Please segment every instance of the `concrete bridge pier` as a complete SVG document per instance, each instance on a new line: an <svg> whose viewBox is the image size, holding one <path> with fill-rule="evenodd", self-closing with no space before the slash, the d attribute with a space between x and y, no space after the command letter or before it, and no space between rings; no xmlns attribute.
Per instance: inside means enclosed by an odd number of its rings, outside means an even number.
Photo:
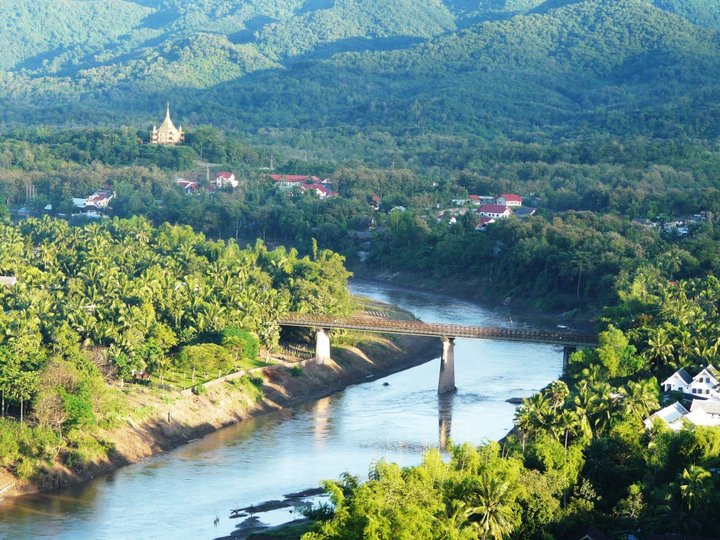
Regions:
<svg viewBox="0 0 720 540"><path fill-rule="evenodd" d="M438 394L444 394L456 391L454 368L454 338L450 338L442 337L442 354L440 366L438 389Z"/></svg>
<svg viewBox="0 0 720 540"><path fill-rule="evenodd" d="M316 345L315 360L320 364L324 364L330 360L330 340L329 336L323 328L318 328L316 335Z"/></svg>
<svg viewBox="0 0 720 540"><path fill-rule="evenodd" d="M563 373L565 373L569 364L570 356L577 350L577 346L565 346L563 349L563 363L562 365Z"/></svg>

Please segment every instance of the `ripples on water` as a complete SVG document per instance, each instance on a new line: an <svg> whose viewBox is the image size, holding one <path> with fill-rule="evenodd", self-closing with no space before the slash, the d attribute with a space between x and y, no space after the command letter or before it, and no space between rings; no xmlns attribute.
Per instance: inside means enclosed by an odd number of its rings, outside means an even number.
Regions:
<svg viewBox="0 0 720 540"><path fill-rule="evenodd" d="M212 538L229 533L238 520L228 520L229 510L281 498L283 494L317 486L320 480L336 478L345 471L365 478L372 463L382 459L406 465L418 463L423 452L449 437L456 441L477 443L502 437L511 427L515 407L505 402L506 398L528 396L560 375L563 351L556 346L458 339L455 347L457 395L441 398L436 393L439 364L437 360L383 379L351 387L341 393L298 408L243 422L163 455L146 460L80 486L0 504L0 539L103 539ZM509 324L506 315L486 310L472 304L430 294L362 283L353 285L354 292L402 306L426 321L487 325ZM284 509L262 517L273 524L289 516ZM531 327L521 321L514 321L515 327ZM212 524L216 517L221 518L217 528Z"/></svg>

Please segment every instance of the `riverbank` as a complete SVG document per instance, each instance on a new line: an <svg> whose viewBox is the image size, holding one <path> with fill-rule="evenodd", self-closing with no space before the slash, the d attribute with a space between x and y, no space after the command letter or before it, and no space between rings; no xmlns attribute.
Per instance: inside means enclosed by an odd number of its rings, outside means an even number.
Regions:
<svg viewBox="0 0 720 540"><path fill-rule="evenodd" d="M333 360L321 365L313 360L298 362L291 368L279 365L254 370L251 376L257 378L254 385L249 379L234 379L218 384L207 385L206 391L199 396L188 392L167 392L134 385L124 388L129 408L134 413L111 429L96 429L91 435L110 449L107 456L71 470L58 459L51 469L36 472L31 480L22 480L0 467L0 487L15 484L2 497L9 498L63 487L75 484L200 438L214 431L253 417L315 400L342 390L349 386L400 371L428 361L440 355L439 340L406 336L378 337L364 339L356 345L333 348Z"/></svg>

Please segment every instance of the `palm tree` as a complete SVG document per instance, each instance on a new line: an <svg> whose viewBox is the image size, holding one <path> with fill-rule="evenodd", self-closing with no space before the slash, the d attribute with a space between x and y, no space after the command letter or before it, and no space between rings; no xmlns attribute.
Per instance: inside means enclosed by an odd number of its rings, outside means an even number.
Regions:
<svg viewBox="0 0 720 540"><path fill-rule="evenodd" d="M657 410L659 407L658 392L657 387L653 380L647 380L639 382L629 381L627 387L621 388L620 392L624 398L624 407L627 413L642 418L647 417L651 411Z"/></svg>
<svg viewBox="0 0 720 540"><path fill-rule="evenodd" d="M695 510L697 504L705 500L712 486L710 472L703 468L692 464L689 469L684 469L681 477L680 486L680 491L682 499L689 511Z"/></svg>
<svg viewBox="0 0 720 540"><path fill-rule="evenodd" d="M476 506L466 509L464 514L468 520L473 523L472 528L479 529L480 537L484 540L491 539L499 540L511 534L517 525L517 513L513 506L514 498L510 488L510 483L501 479L497 476L491 476L486 474L480 477L474 502Z"/></svg>
<svg viewBox="0 0 720 540"><path fill-rule="evenodd" d="M645 352L647 358L655 363L656 371L657 376L668 364L673 357L674 349L674 345L664 328L654 328L648 340L648 348Z"/></svg>

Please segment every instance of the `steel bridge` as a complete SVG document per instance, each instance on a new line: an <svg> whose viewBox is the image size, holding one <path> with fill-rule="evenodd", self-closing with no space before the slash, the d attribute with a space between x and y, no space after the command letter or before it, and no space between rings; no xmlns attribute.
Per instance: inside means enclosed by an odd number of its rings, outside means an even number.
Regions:
<svg viewBox="0 0 720 540"><path fill-rule="evenodd" d="M567 346L594 346L598 344L596 335L571 332L544 331L508 328L432 323L417 321L395 320L367 316L345 317L322 316L297 313L290 313L278 321L283 326L331 329L343 329L392 334L414 335L431 337L492 339L497 340L553 344Z"/></svg>
<svg viewBox="0 0 720 540"><path fill-rule="evenodd" d="M414 320L393 320L384 318L363 316L343 317L290 313L279 319L279 324L283 326L311 328L316 329L316 359L320 364L330 360L330 341L326 329L342 329L389 334L411 335L442 338L443 348L440 369L438 392L442 394L455 391L454 360L454 341L456 337L550 344L563 346L563 366L566 366L571 353L581 346L596 346L598 342L596 335L575 332L531 330L510 328L431 323Z"/></svg>

